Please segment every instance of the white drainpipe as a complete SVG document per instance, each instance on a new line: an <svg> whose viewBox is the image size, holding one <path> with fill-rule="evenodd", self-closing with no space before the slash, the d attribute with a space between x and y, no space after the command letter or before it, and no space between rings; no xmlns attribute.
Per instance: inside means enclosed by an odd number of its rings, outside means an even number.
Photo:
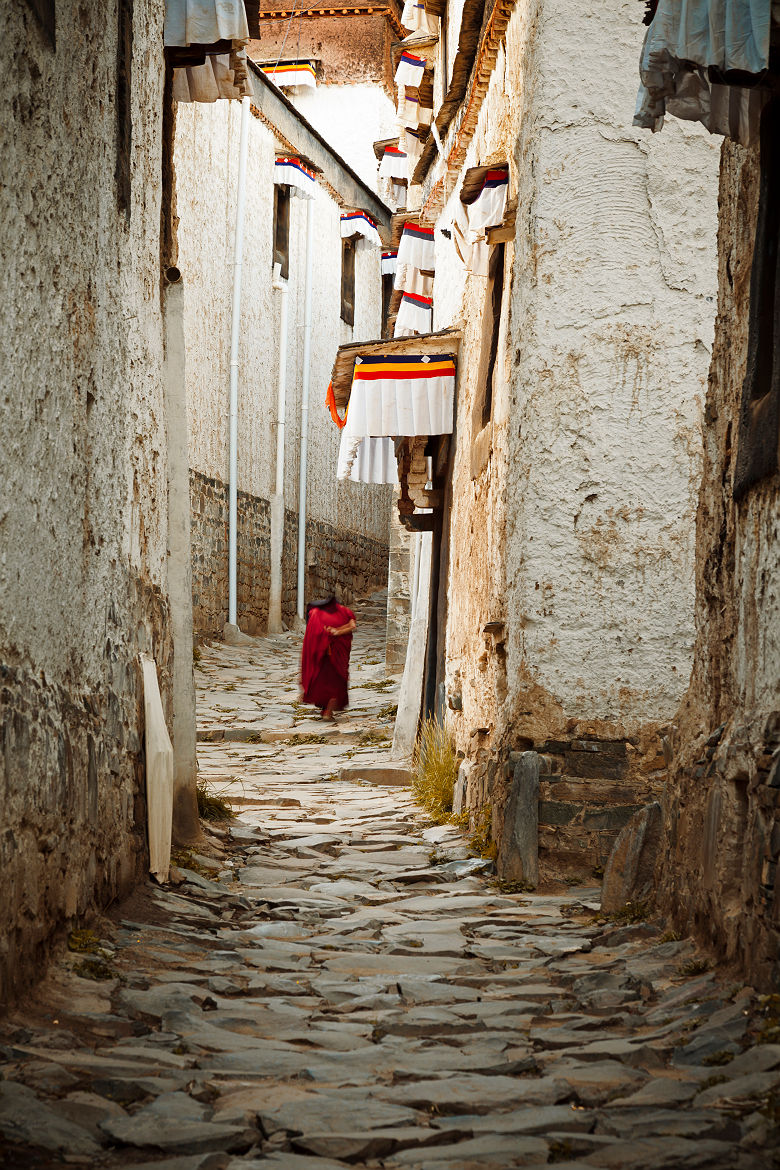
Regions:
<svg viewBox="0 0 780 1170"><path fill-rule="evenodd" d="M301 419L300 470L297 571L297 612L300 619L304 616L305 590L306 544L305 536L306 518L308 423L312 322L313 247L314 243L314 199L308 199L307 205L306 273L305 280L304 338Z"/></svg>
<svg viewBox="0 0 780 1170"><path fill-rule="evenodd" d="M279 358L277 407L276 468L275 490L271 500L270 558L271 556L268 632L272 634L282 633L282 568L284 521L284 466L285 444L286 378L288 336L288 282L281 278L281 266L277 263L274 267L273 288L280 293Z"/></svg>
<svg viewBox="0 0 780 1170"><path fill-rule="evenodd" d="M234 261L230 369L229 446L229 519L228 546L228 620L233 626L237 625L237 444L238 378L242 274L248 144L250 117L250 97L242 98L241 113L238 183L234 243Z"/></svg>

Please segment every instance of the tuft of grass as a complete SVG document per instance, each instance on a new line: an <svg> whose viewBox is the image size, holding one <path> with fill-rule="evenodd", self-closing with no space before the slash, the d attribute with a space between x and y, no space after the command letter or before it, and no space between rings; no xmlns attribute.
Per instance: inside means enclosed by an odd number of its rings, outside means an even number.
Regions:
<svg viewBox="0 0 780 1170"><path fill-rule="evenodd" d="M380 693L384 693L395 685L395 681L391 679L385 679L378 681L371 681L361 682L357 685L362 688L376 691Z"/></svg>
<svg viewBox="0 0 780 1170"><path fill-rule="evenodd" d="M100 945L100 940L96 933L88 929L79 929L71 932L68 937L67 944L68 950L76 953L97 955L103 957L105 953L103 949Z"/></svg>
<svg viewBox="0 0 780 1170"><path fill-rule="evenodd" d="M397 717L398 708L398 704L390 704L380 709L377 713L377 717L381 719L388 719Z"/></svg>
<svg viewBox="0 0 780 1170"><path fill-rule="evenodd" d="M359 741L360 745L375 745L388 743L390 738L385 731L369 729L361 734Z"/></svg>
<svg viewBox="0 0 780 1170"><path fill-rule="evenodd" d="M640 902L628 902L625 906L602 919L610 924L623 925L628 925L637 924L645 921L650 917L651 909L649 901L644 901Z"/></svg>
<svg viewBox="0 0 780 1170"><path fill-rule="evenodd" d="M727 1049L723 1049L701 1058L701 1064L708 1066L722 1066L731 1062L734 1058L735 1054Z"/></svg>
<svg viewBox="0 0 780 1170"><path fill-rule="evenodd" d="M453 814L450 818L450 823L461 829L468 829L470 824L470 814L468 810L464 810L459 814Z"/></svg>
<svg viewBox="0 0 780 1170"><path fill-rule="evenodd" d="M205 865L196 859L189 849L173 849L171 853L171 861L172 865L194 872L207 879L214 880L219 872L219 868L216 862L213 867Z"/></svg>
<svg viewBox="0 0 780 1170"><path fill-rule="evenodd" d="M200 780L197 785L197 800L199 816L204 820L217 821L234 820L236 816L229 801L225 798L216 794L209 786L205 780Z"/></svg>
<svg viewBox="0 0 780 1170"><path fill-rule="evenodd" d="M710 964L709 960L702 958L693 958L680 964L677 969L678 975L685 977L690 977L702 974L706 972L710 969Z"/></svg>
<svg viewBox="0 0 780 1170"><path fill-rule="evenodd" d="M195 667L199 666L201 662L202 656L200 648L197 644L193 644L193 663Z"/></svg>
<svg viewBox="0 0 780 1170"><path fill-rule="evenodd" d="M308 733L306 734L292 736L285 741L288 746L294 746L311 744L318 745L328 744L329 739L327 734Z"/></svg>
<svg viewBox="0 0 780 1170"><path fill-rule="evenodd" d="M72 969L77 976L94 981L107 981L116 978L117 972L103 958L88 956L74 965Z"/></svg>
<svg viewBox="0 0 780 1170"><path fill-rule="evenodd" d="M495 861L497 856L497 845L492 838L492 812L490 804L484 804L475 817L473 833L469 836L469 844L473 855L481 857Z"/></svg>
<svg viewBox="0 0 780 1170"><path fill-rule="evenodd" d="M682 936L678 931L671 929L662 934L658 941L659 945L662 944L681 941Z"/></svg>
<svg viewBox="0 0 780 1170"><path fill-rule="evenodd" d="M459 764L454 745L446 729L440 720L428 717L423 724L413 757L412 772L412 787L414 798L431 816L438 823L446 823L452 812L455 782Z"/></svg>

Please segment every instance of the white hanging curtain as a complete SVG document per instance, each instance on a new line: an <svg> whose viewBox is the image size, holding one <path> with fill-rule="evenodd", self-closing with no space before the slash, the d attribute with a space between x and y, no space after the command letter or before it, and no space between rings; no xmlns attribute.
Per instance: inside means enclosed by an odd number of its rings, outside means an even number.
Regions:
<svg viewBox="0 0 780 1170"><path fill-rule="evenodd" d="M243 47L249 41L249 31L243 0L166 0L164 31L164 43L166 47L197 45L211 45L221 40L233 41L234 47Z"/></svg>
<svg viewBox="0 0 780 1170"><path fill-rule="evenodd" d="M416 88L421 84L425 70L425 59L409 52L403 51L399 60L394 79L396 86Z"/></svg>
<svg viewBox="0 0 780 1170"><path fill-rule="evenodd" d="M432 297L409 292L403 292L395 323L394 336L399 337L432 332Z"/></svg>
<svg viewBox="0 0 780 1170"><path fill-rule="evenodd" d="M337 478L370 484L396 484L398 480L394 446L394 440L390 437L371 437L349 436L342 431L337 466Z"/></svg>
<svg viewBox="0 0 780 1170"><path fill-rule="evenodd" d="M425 3L420 0L405 0L401 20L403 27L413 33L418 33L430 36L438 35L439 18L427 13Z"/></svg>
<svg viewBox="0 0 780 1170"><path fill-rule="evenodd" d="M435 271L435 245L434 230L408 221L404 225L398 250L398 264L408 264L422 271Z"/></svg>
<svg viewBox="0 0 780 1170"><path fill-rule="evenodd" d="M379 168L379 177L389 179L401 179L406 180L408 176L407 154L397 146L389 146L384 151Z"/></svg>
<svg viewBox="0 0 780 1170"><path fill-rule="evenodd" d="M180 102L198 102L209 103L221 99L240 99L244 96L253 96L254 92L246 67L246 54L243 49L229 54L207 55L203 64L173 68L173 98Z"/></svg>
<svg viewBox="0 0 780 1170"><path fill-rule="evenodd" d="M467 206L468 227L473 240L489 228L499 225L503 221L506 210L508 190L508 168L484 169L481 184L474 195L469 200Z"/></svg>
<svg viewBox="0 0 780 1170"><path fill-rule="evenodd" d="M350 437L406 436L452 433L455 383L455 360L452 356L389 354L356 357L346 423L343 434Z"/></svg>
<svg viewBox="0 0 780 1170"><path fill-rule="evenodd" d="M375 224L365 212L353 212L341 215L341 238L349 238L358 234L375 246L381 247L381 239Z"/></svg>
<svg viewBox="0 0 780 1170"><path fill-rule="evenodd" d="M287 87L303 86L312 88L316 88L316 75L314 65L310 62L289 62L271 66L262 66L262 72L280 88Z"/></svg>
<svg viewBox="0 0 780 1170"><path fill-rule="evenodd" d="M394 284L395 289L430 298L433 296L434 278L432 274L423 272L408 264L396 265Z"/></svg>
<svg viewBox="0 0 780 1170"><path fill-rule="evenodd" d="M386 251L382 253L381 264L381 275L392 275L396 272L397 262L397 252L393 251Z"/></svg>
<svg viewBox="0 0 780 1170"><path fill-rule="evenodd" d="M273 180L275 184L286 185L292 188L294 194L307 198L314 198L316 182L314 173L308 170L300 160L294 157L281 157L276 159Z"/></svg>

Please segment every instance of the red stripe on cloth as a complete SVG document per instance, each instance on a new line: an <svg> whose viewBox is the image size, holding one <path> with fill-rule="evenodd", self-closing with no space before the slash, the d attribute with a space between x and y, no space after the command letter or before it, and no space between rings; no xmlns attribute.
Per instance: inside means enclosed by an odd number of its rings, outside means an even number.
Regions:
<svg viewBox="0 0 780 1170"><path fill-rule="evenodd" d="M437 378L455 377L455 370L453 366L451 369L407 372L401 369L397 373L393 371L365 372L361 369L355 372L353 380L373 380L402 381Z"/></svg>

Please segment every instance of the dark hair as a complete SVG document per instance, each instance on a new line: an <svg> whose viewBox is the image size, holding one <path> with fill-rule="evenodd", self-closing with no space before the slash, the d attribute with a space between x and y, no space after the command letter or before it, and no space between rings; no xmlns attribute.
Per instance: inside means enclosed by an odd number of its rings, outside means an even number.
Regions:
<svg viewBox="0 0 780 1170"><path fill-rule="evenodd" d="M307 605L307 621L313 609L327 609L337 603L336 595L331 595L327 598L310 602Z"/></svg>

